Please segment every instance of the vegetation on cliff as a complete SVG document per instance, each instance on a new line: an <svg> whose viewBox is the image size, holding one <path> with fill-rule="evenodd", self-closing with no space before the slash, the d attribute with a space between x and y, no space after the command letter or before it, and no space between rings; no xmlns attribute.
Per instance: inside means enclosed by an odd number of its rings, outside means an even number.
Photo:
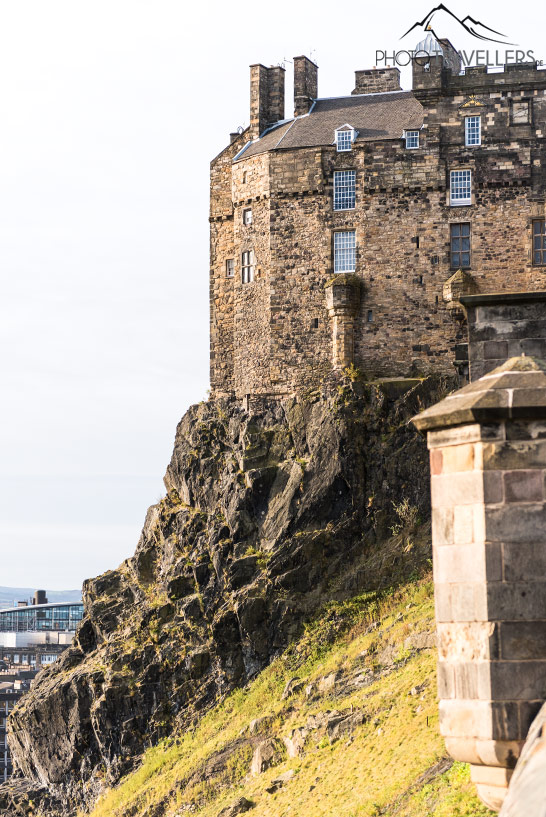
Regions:
<svg viewBox="0 0 546 817"><path fill-rule="evenodd" d="M484 817L491 814L477 799L465 765L450 762L438 732L432 588L429 576L393 590L361 594L347 602L329 604L305 630L304 634L250 684L231 694L201 720L196 729L164 741L146 753L141 767L100 800L90 817L152 817L196 814L206 817L247 812L256 817L295 817L304 813L319 817ZM391 553L408 547L418 550L427 546L428 528L406 532L387 543Z"/></svg>
<svg viewBox="0 0 546 817"><path fill-rule="evenodd" d="M446 383L432 379L416 383L401 397L376 385L364 384L353 371L341 381L298 400L256 401L248 412L235 401L214 400L191 408L178 426L172 459L165 477L167 496L149 511L135 555L117 569L86 583L84 590L85 617L73 645L54 666L43 672L11 718L10 746L17 765L32 790L26 799L37 803L47 790L47 815L73 815L78 808L91 809L98 796L139 765L142 754L157 744L160 757L166 752L165 740L186 740L213 707L253 681L295 641L326 604L340 603L402 583L423 570L429 556L427 547L412 547L390 535L429 517L428 458L425 443L409 423L410 417L445 393ZM252 746L244 744L238 764L242 774Z"/></svg>

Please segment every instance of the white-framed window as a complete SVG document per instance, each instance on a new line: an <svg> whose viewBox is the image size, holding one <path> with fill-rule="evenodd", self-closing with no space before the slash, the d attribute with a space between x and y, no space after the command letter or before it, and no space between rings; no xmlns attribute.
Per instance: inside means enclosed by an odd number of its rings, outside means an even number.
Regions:
<svg viewBox="0 0 546 817"><path fill-rule="evenodd" d="M234 260L235 259L231 258L230 259L226 259L226 278L230 278L234 277Z"/></svg>
<svg viewBox="0 0 546 817"><path fill-rule="evenodd" d="M481 116L467 116L465 119L465 146L472 146L481 145Z"/></svg>
<svg viewBox="0 0 546 817"><path fill-rule="evenodd" d="M338 152L350 151L355 137L355 129L347 125L335 130L335 138L336 148Z"/></svg>
<svg viewBox="0 0 546 817"><path fill-rule="evenodd" d="M450 172L450 206L468 205L472 203L472 193L471 170L458 170Z"/></svg>
<svg viewBox="0 0 546 817"><path fill-rule="evenodd" d="M250 208L245 208L243 211L243 224L248 225L252 224L252 209Z"/></svg>
<svg viewBox="0 0 546 817"><path fill-rule="evenodd" d="M242 283L248 283L254 281L254 254L253 250L242 251L241 261L242 263L241 269L242 277Z"/></svg>
<svg viewBox="0 0 546 817"><path fill-rule="evenodd" d="M347 210L355 208L355 198L356 172L353 170L335 171L333 175L333 206L334 210Z"/></svg>
<svg viewBox="0 0 546 817"><path fill-rule="evenodd" d="M354 272L356 265L356 233L353 229L349 231L344 231L334 232L334 273L350 272Z"/></svg>
<svg viewBox="0 0 546 817"><path fill-rule="evenodd" d="M408 130L404 132L405 142L406 149L415 149L419 148L419 130Z"/></svg>

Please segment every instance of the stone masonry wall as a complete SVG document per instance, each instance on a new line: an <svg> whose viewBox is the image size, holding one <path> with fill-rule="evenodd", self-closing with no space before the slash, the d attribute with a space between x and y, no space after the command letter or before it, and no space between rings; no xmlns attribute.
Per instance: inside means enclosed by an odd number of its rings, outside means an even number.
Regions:
<svg viewBox="0 0 546 817"><path fill-rule="evenodd" d="M439 659L438 670L438 692L440 700L440 729L452 758L472 764L472 777L484 802L498 810L530 724L546 698L546 363L529 357L513 357L485 377L473 382L413 419L420 430L428 430L431 470L433 560Z"/></svg>
<svg viewBox="0 0 546 817"><path fill-rule="evenodd" d="M369 376L402 376L431 372L454 373L453 363L466 339L464 312L444 303L443 285L455 271L450 264L450 223L471 224L471 265L468 271L473 290L482 293L546 289L546 266L532 266L530 250L533 219L546 217L545 198L546 72L533 70L489 75L481 71L460 78L442 70L416 92L426 108L419 149L407 150L403 139L354 142L352 151L339 154L332 145L275 151L230 163L223 155L213 175L212 212L228 210L227 196L231 196L232 225L214 226L211 244L213 278L224 275L226 252L236 259L234 280L228 284L213 283L215 312L212 330L213 392L284 394L316 386L332 366L332 327L326 309L324 287L333 274L333 232L344 229L356 229L357 249L356 275L362 279L362 296L355 324L354 363ZM333 172L345 169L356 170L356 208L344 211L333 211ZM474 195L470 206L449 206L449 173L455 169L471 169ZM482 118L482 146L464 146L464 116L478 113ZM532 125L513 125L511 118L512 104L524 97L532 100ZM255 282L241 284L240 255L251 244L256 256ZM251 205L253 212L252 228L242 225L242 210ZM472 95L474 81L481 96Z"/></svg>

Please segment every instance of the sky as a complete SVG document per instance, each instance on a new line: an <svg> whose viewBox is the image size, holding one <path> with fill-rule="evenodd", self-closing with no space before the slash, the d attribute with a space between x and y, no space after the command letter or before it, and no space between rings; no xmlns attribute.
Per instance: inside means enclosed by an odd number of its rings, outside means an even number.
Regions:
<svg viewBox="0 0 546 817"><path fill-rule="evenodd" d="M208 397L208 162L228 144L230 132L248 124L249 64L285 64L287 116L292 116L292 57L306 53L319 65L319 97L350 94L355 70L376 65L376 50L414 47L419 38L398 39L417 20L422 19L435 3L390 0L389 4L277 1L273 4L187 3L175 0L0 0L0 584L68 589L117 565L134 552L148 506L164 495L162 479L171 454L177 422L190 405ZM469 14L546 59L543 5L523 0L516 15L506 6L486 0L447 3L460 18ZM402 86L411 87L407 69ZM455 40L461 31L445 32Z"/></svg>

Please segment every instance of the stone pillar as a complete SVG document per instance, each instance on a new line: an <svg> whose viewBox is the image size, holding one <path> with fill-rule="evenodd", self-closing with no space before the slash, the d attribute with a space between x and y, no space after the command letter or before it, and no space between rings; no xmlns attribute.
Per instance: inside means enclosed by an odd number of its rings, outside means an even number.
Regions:
<svg viewBox="0 0 546 817"><path fill-rule="evenodd" d="M510 359L483 378L468 385L413 419L417 428L428 433L431 470L433 563L438 644L438 687L440 702L440 729L452 758L471 763L472 778L484 803L498 810L530 725L546 695L546 363L533 358L519 357Z"/></svg>
<svg viewBox="0 0 546 817"><path fill-rule="evenodd" d="M359 278L352 274L340 273L325 286L326 304L331 323L333 348L332 363L334 369L342 369L354 362L354 326L360 303L360 295L361 283Z"/></svg>
<svg viewBox="0 0 546 817"><path fill-rule="evenodd" d="M470 380L476 380L498 366L510 357L518 356L524 354L546 359L546 291L505 293L473 295L468 292L460 295L460 301L466 309L468 322L470 371Z"/></svg>

